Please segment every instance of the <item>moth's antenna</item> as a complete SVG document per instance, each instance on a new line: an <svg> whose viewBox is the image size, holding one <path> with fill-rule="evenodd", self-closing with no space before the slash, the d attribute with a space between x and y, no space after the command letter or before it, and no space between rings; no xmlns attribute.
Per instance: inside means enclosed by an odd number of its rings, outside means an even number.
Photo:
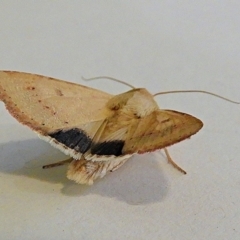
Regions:
<svg viewBox="0 0 240 240"><path fill-rule="evenodd" d="M200 90L175 90L177 91L172 91L160 92L153 95L154 96L172 93L202 93L211 95L216 97L227 101L232 103L239 104L240 104L240 102L237 102L224 97L214 93L206 91Z"/></svg>
<svg viewBox="0 0 240 240"><path fill-rule="evenodd" d="M130 84L118 79L106 76L97 76L99 77L87 78L82 77L82 78L84 81L88 81L100 79L104 79L104 78L109 80L113 80L113 81L121 83L128 86L133 89L135 89L135 87Z"/></svg>

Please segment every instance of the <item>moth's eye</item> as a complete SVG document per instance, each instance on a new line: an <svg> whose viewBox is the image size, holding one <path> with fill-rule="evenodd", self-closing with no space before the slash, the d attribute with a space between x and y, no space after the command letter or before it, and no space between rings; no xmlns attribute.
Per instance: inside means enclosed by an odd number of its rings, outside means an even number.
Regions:
<svg viewBox="0 0 240 240"><path fill-rule="evenodd" d="M112 110L116 111L119 110L120 106L119 105L115 105L111 107L111 111Z"/></svg>
<svg viewBox="0 0 240 240"><path fill-rule="evenodd" d="M134 113L134 117L139 119L140 118L142 117L140 116L136 113Z"/></svg>

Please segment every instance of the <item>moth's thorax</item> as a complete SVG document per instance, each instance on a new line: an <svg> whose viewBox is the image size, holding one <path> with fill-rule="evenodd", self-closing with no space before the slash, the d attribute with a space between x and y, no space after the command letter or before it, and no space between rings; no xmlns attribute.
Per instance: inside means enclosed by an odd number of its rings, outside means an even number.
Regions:
<svg viewBox="0 0 240 240"><path fill-rule="evenodd" d="M154 111L159 109L159 108L156 102L153 97L153 95L149 93L146 89L140 88L138 89L134 89L130 91L117 95L110 99L107 103L107 107L112 110L120 110L126 113L131 113L139 117L144 117L150 114Z"/></svg>

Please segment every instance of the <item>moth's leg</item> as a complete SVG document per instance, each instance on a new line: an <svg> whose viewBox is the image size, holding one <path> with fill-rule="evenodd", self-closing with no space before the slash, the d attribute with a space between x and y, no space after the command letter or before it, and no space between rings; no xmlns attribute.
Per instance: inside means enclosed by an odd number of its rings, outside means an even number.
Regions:
<svg viewBox="0 0 240 240"><path fill-rule="evenodd" d="M169 154L168 150L165 148L164 147L164 151L167 157L168 162L173 165L173 167L180 171L181 172L185 174L187 173L187 172L177 165L172 159Z"/></svg>
<svg viewBox="0 0 240 240"><path fill-rule="evenodd" d="M46 169L59 166L69 163L71 163L73 159L74 158L70 158L68 159L54 163L46 165L45 165L41 168Z"/></svg>

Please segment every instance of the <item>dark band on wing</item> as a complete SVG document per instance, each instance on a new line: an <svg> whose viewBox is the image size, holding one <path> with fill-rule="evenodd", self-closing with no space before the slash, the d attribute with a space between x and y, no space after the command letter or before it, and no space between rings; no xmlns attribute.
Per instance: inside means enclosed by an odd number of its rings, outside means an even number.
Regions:
<svg viewBox="0 0 240 240"><path fill-rule="evenodd" d="M70 148L75 150L76 151L81 153L85 153L90 147L92 143L92 141L90 137L83 131L77 128L72 128L74 129L66 130L60 130L51 134L49 134L49 136L55 139L59 142Z"/></svg>
<svg viewBox="0 0 240 240"><path fill-rule="evenodd" d="M114 140L114 141L98 143L93 143L93 144L91 148L91 154L102 155L113 155L118 156L122 155L122 150L124 145L124 141L120 140Z"/></svg>
<svg viewBox="0 0 240 240"><path fill-rule="evenodd" d="M64 130L59 130L53 133L49 134L49 136L55 139L59 142L63 144L67 147L75 150L76 152L85 153L90 149L91 154L102 155L113 155L118 156L122 155L122 150L124 145L124 141L120 140L115 140L107 142L97 143L93 143L91 138L83 131L82 130L77 128L72 128L74 129Z"/></svg>

